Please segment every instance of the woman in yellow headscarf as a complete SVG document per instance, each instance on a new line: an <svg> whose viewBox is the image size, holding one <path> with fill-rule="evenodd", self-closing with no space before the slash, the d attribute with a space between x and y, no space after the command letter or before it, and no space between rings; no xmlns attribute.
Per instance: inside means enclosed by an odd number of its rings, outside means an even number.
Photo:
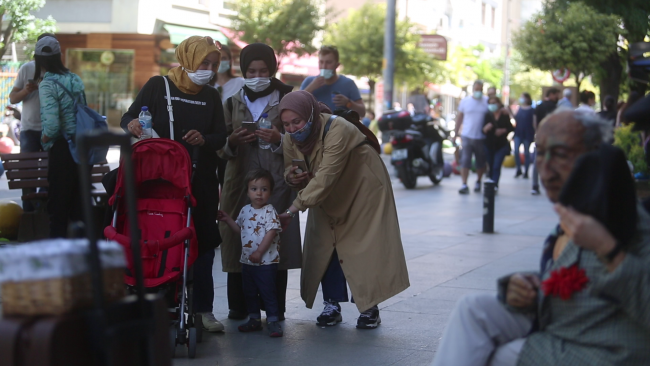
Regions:
<svg viewBox="0 0 650 366"><path fill-rule="evenodd" d="M202 314L203 326L210 331L223 331L223 325L217 321L212 313L214 290L212 275L212 268L216 247L222 242L216 221L219 202L217 171L217 151L225 145L227 136L221 99L217 90L207 85L218 69L221 56L218 45L209 37L193 36L182 42L176 49L176 57L181 65L170 70L167 77L154 76L143 86L135 100L121 120L121 127L138 139L143 134L138 118L142 108L147 107L152 116L153 130L162 138L172 138L170 126L170 114L167 108L166 86L163 78L167 78L173 111L173 139L183 144L192 157L198 148L198 161L192 185L192 192L197 202L193 217L199 245L199 256L194 264L194 311Z"/></svg>

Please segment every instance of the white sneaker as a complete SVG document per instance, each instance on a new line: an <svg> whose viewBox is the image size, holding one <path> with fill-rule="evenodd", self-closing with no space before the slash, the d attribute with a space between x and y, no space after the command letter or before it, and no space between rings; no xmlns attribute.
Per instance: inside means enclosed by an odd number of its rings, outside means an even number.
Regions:
<svg viewBox="0 0 650 366"><path fill-rule="evenodd" d="M211 312L206 312L208 313L200 313L202 320L203 329L209 332L219 332L224 331L224 325L217 320Z"/></svg>

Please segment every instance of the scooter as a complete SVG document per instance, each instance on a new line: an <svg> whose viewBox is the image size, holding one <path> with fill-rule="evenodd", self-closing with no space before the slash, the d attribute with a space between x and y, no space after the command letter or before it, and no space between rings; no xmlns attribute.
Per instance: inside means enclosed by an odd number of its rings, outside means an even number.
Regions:
<svg viewBox="0 0 650 366"><path fill-rule="evenodd" d="M391 164L395 167L397 175L408 190L416 187L418 176L428 176L435 186L442 181L444 173L444 161L442 155L442 141L449 138L449 133L437 124L434 119L427 115L419 114L412 116L407 112L399 112L389 111L380 117L378 124L383 133L389 134L393 150L391 156Z"/></svg>

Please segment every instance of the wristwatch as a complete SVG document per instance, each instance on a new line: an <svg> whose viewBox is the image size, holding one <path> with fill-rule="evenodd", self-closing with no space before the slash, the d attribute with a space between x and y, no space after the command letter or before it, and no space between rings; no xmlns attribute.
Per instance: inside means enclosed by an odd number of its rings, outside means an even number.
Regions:
<svg viewBox="0 0 650 366"><path fill-rule="evenodd" d="M289 218L293 218L297 215L294 213L292 213L288 208L285 213L289 215L291 217Z"/></svg>

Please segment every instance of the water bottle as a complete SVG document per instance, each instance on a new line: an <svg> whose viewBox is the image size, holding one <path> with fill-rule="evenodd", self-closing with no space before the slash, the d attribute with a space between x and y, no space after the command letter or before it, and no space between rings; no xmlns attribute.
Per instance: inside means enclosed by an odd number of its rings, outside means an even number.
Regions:
<svg viewBox="0 0 650 366"><path fill-rule="evenodd" d="M147 139L152 137L152 117L149 111L147 106L143 106L139 115L139 122L141 126L142 130L141 140Z"/></svg>
<svg viewBox="0 0 650 366"><path fill-rule="evenodd" d="M261 130L262 128L266 129L271 129L272 125L270 120L268 120L268 114L264 112L261 116L260 120L258 122L258 126ZM260 148L263 149L269 149L270 147L270 143L265 141L260 138L258 138L258 143Z"/></svg>

